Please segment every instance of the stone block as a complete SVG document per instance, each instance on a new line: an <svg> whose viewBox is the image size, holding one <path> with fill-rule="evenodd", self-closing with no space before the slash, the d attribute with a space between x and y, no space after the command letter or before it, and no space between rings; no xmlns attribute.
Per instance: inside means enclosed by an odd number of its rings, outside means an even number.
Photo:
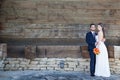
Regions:
<svg viewBox="0 0 120 80"><path fill-rule="evenodd" d="M120 46L114 46L114 55L115 59L119 59L120 57Z"/></svg>
<svg viewBox="0 0 120 80"><path fill-rule="evenodd" d="M46 70L48 68L44 67L39 69L43 70Z"/></svg>
<svg viewBox="0 0 120 80"><path fill-rule="evenodd" d="M9 71L17 71L19 69L14 67L13 69L13 67L9 69L11 70Z"/></svg>
<svg viewBox="0 0 120 80"><path fill-rule="evenodd" d="M74 58L66 58L65 61L71 62L76 61L77 63L78 59Z"/></svg>
<svg viewBox="0 0 120 80"><path fill-rule="evenodd" d="M32 60L36 61L40 61L42 59L40 58L35 58Z"/></svg>
<svg viewBox="0 0 120 80"><path fill-rule="evenodd" d="M22 60L27 64L31 63L30 62L30 61L31 60L27 59Z"/></svg>
<svg viewBox="0 0 120 80"><path fill-rule="evenodd" d="M30 67L27 69L34 70L40 70L40 68L38 67Z"/></svg>
<svg viewBox="0 0 120 80"><path fill-rule="evenodd" d="M23 70L23 68L19 67L18 70Z"/></svg>
<svg viewBox="0 0 120 80"><path fill-rule="evenodd" d="M12 65L8 64L4 67L9 68L11 68L11 66Z"/></svg>
<svg viewBox="0 0 120 80"><path fill-rule="evenodd" d="M36 61L31 61L30 64L35 65L36 65L40 62Z"/></svg>
<svg viewBox="0 0 120 80"><path fill-rule="evenodd" d="M47 61L47 65L52 65L56 64L56 61Z"/></svg>
<svg viewBox="0 0 120 80"><path fill-rule="evenodd" d="M0 68L4 68L5 64L1 64L0 67Z"/></svg>
<svg viewBox="0 0 120 80"><path fill-rule="evenodd" d="M46 65L39 65L40 68L46 68L48 66Z"/></svg>
<svg viewBox="0 0 120 80"><path fill-rule="evenodd" d="M15 64L15 67L18 68L20 67L20 64Z"/></svg>
<svg viewBox="0 0 120 80"><path fill-rule="evenodd" d="M33 64L29 65L28 66L27 65L28 69L34 69L32 70L36 69L40 69L39 65L31 65Z"/></svg>
<svg viewBox="0 0 120 80"><path fill-rule="evenodd" d="M79 62L80 65L89 65L89 62Z"/></svg>
<svg viewBox="0 0 120 80"><path fill-rule="evenodd" d="M16 61L18 59L16 58L6 58L6 61Z"/></svg>
<svg viewBox="0 0 120 80"><path fill-rule="evenodd" d="M9 67L5 67L4 70L5 71L9 71L11 69Z"/></svg>
<svg viewBox="0 0 120 80"><path fill-rule="evenodd" d="M20 65L25 65L29 64L29 62L20 62Z"/></svg>
<svg viewBox="0 0 120 80"><path fill-rule="evenodd" d="M2 59L7 57L7 44L3 43L1 44L0 45L0 58L2 58Z"/></svg>
<svg viewBox="0 0 120 80"><path fill-rule="evenodd" d="M75 69L71 68L64 68L65 71L73 71Z"/></svg>
<svg viewBox="0 0 120 80"><path fill-rule="evenodd" d="M84 69L85 72L90 72L89 69Z"/></svg>
<svg viewBox="0 0 120 80"><path fill-rule="evenodd" d="M54 70L56 68L52 67L48 67L45 69L50 70Z"/></svg>
<svg viewBox="0 0 120 80"><path fill-rule="evenodd" d="M59 66L55 64L54 64L52 65L46 65L46 67L51 67L54 68Z"/></svg>
<svg viewBox="0 0 120 80"><path fill-rule="evenodd" d="M47 64L46 60L45 62L43 62L42 61L38 63L41 65L46 65Z"/></svg>
<svg viewBox="0 0 120 80"><path fill-rule="evenodd" d="M19 64L21 62L19 61L9 61L9 64Z"/></svg>
<svg viewBox="0 0 120 80"><path fill-rule="evenodd" d="M75 67L77 64L78 66L78 62L68 62L66 63L70 66L68 67L73 66Z"/></svg>
<svg viewBox="0 0 120 80"><path fill-rule="evenodd" d="M110 63L111 62L114 62L116 60L113 58L109 58Z"/></svg>
<svg viewBox="0 0 120 80"><path fill-rule="evenodd" d="M80 68L74 68L74 71L84 71L84 69Z"/></svg>
<svg viewBox="0 0 120 80"><path fill-rule="evenodd" d="M90 58L78 58L78 62L89 62L90 60Z"/></svg>
<svg viewBox="0 0 120 80"><path fill-rule="evenodd" d="M9 64L9 61L4 60L3 64Z"/></svg>

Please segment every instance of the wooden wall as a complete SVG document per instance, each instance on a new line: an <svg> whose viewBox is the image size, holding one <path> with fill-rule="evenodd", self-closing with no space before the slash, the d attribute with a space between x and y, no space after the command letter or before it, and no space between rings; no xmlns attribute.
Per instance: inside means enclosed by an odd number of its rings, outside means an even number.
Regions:
<svg viewBox="0 0 120 80"><path fill-rule="evenodd" d="M3 28L0 32L1 32L0 36L2 37L19 38L70 38L84 38L86 31L90 30L89 29L89 27L88 27L90 23L94 23L96 24L100 22L101 22L107 25L105 26L106 30L106 34L108 39L116 39L120 38L120 31L119 33L120 27L119 29L120 23L120 1L118 0L1 0L0 19L1 27L3 27ZM71 33L72 31L72 35Z"/></svg>
<svg viewBox="0 0 120 80"><path fill-rule="evenodd" d="M89 24L93 23L97 24L97 23L101 22L104 24L106 36L106 44L109 45L120 45L120 0L1 0L0 5L0 41L6 43L8 43L8 45L14 45L12 44L19 45L68 45L86 45L85 40L85 35L88 30L89 32Z"/></svg>

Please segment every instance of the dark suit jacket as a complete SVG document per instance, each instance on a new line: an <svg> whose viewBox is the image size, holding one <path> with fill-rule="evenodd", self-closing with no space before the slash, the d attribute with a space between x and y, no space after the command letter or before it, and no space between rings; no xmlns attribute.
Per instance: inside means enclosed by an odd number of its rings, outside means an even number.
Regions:
<svg viewBox="0 0 120 80"><path fill-rule="evenodd" d="M92 33L93 32L88 32L86 35L86 41L88 45L88 49L89 51L94 49L95 48L95 44L96 40ZM95 34L97 35L96 32Z"/></svg>

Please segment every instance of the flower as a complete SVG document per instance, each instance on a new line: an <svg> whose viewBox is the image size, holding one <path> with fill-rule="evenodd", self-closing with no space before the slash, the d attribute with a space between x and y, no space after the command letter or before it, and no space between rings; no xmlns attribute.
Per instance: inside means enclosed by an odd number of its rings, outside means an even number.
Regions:
<svg viewBox="0 0 120 80"><path fill-rule="evenodd" d="M94 54L98 55L100 52L101 51L97 48L94 48L93 50Z"/></svg>

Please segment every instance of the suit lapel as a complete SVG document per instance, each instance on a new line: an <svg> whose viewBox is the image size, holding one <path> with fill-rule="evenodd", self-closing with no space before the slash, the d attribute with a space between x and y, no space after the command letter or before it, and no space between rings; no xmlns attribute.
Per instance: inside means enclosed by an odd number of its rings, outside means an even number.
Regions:
<svg viewBox="0 0 120 80"><path fill-rule="evenodd" d="M95 37L93 35L91 31L90 33L93 38Z"/></svg>

